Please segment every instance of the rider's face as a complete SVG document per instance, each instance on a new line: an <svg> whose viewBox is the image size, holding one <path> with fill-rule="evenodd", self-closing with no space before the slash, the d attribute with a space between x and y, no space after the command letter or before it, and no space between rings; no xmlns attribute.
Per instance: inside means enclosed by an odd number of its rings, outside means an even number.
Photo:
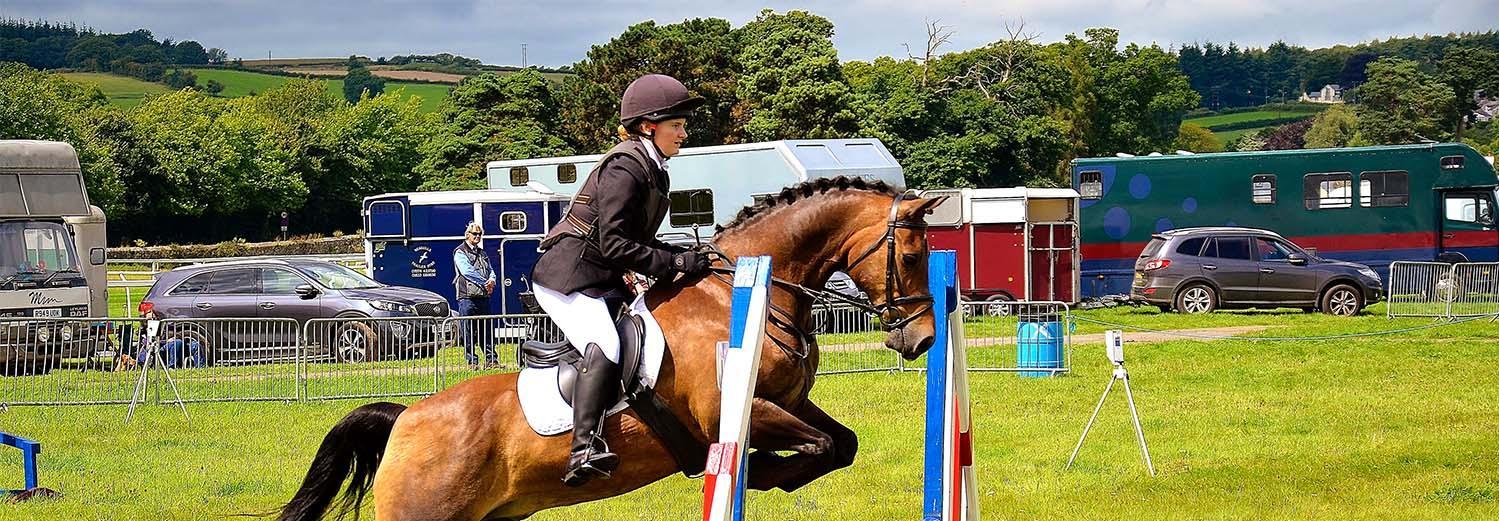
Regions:
<svg viewBox="0 0 1499 521"><path fill-rule="evenodd" d="M655 123L647 122L644 129L646 133L650 134L653 141L665 157L672 157L678 154L682 145L688 137L685 118L674 118Z"/></svg>

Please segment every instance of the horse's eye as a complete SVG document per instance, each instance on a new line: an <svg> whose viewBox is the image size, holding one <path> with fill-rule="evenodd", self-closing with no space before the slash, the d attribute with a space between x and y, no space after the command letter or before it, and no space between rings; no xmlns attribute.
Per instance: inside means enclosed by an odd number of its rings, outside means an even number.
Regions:
<svg viewBox="0 0 1499 521"><path fill-rule="evenodd" d="M902 259L904 264L908 266L914 266L917 262L920 257L916 254L908 253L902 255Z"/></svg>

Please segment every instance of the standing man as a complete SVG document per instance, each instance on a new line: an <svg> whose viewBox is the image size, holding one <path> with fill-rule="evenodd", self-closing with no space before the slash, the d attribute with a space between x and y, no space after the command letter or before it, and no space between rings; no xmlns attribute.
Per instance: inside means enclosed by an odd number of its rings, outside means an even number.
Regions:
<svg viewBox="0 0 1499 521"><path fill-rule="evenodd" d="M456 274L454 281L460 316L473 316L486 314L489 308L489 299L496 282L495 275L481 246L483 230L479 223L470 221L466 227L464 241L455 250L453 256ZM485 328L479 319L465 321L462 330L466 361L472 369L479 369L479 362L474 350L475 343L481 344L485 355L485 369L497 367L497 354L488 336L483 334Z"/></svg>

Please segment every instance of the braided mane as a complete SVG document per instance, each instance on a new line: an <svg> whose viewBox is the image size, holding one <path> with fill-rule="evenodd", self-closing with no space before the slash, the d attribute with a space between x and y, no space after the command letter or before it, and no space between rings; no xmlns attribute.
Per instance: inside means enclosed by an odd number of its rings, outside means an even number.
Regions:
<svg viewBox="0 0 1499 521"><path fill-rule="evenodd" d="M725 225L716 227L715 237L744 226L771 211L791 205L799 201L810 199L814 196L831 192L860 191L872 192L897 197L901 195L901 191L885 182L880 180L871 181L861 177L838 176L829 178L819 178L807 181L785 188L780 192L764 200L741 209L734 219Z"/></svg>

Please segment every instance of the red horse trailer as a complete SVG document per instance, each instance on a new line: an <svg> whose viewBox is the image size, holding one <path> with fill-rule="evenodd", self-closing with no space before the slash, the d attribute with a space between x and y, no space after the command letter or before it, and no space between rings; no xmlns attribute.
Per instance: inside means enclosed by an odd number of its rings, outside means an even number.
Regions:
<svg viewBox="0 0 1499 521"><path fill-rule="evenodd" d="M930 190L923 193L924 197L949 196L949 200L936 208L928 218L928 241L931 249L948 249L957 251L959 286L963 299L971 301L1012 301L1016 300L1077 302L1079 281L1078 216L1079 194L1072 188L1009 188Z"/></svg>

